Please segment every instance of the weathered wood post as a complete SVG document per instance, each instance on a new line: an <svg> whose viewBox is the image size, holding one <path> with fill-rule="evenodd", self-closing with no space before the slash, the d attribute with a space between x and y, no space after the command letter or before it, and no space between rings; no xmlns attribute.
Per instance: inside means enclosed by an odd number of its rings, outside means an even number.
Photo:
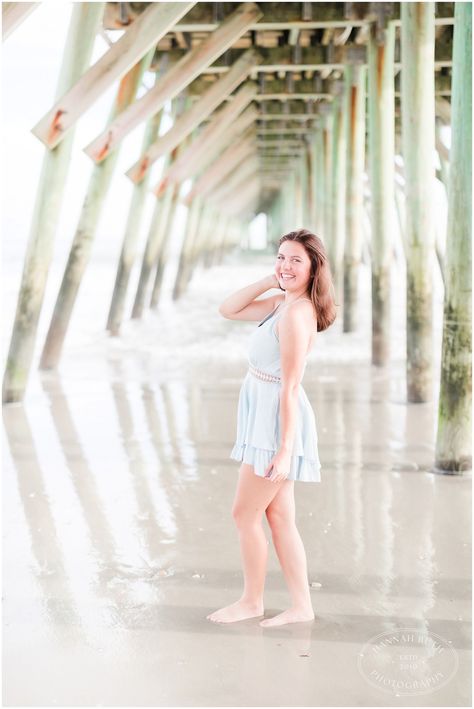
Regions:
<svg viewBox="0 0 474 709"><path fill-rule="evenodd" d="M206 269L210 268L213 264L218 244L221 236L222 214L216 207L213 216L212 227L208 233L208 238L205 245L203 255L203 267Z"/></svg>
<svg viewBox="0 0 474 709"><path fill-rule="evenodd" d="M331 240L332 222L332 201L331 196L332 174L333 111L333 107L331 103L327 103L320 106L320 112L323 117L323 151L324 169L323 216L323 228L321 236L329 253L329 249Z"/></svg>
<svg viewBox="0 0 474 709"><path fill-rule="evenodd" d="M174 188L169 211L164 229L161 245L156 261L155 276L150 301L150 308L157 308L161 294L161 287L166 266L168 262L170 250L170 244L173 237L173 231L172 229L177 206L178 204L181 185L172 185L171 188Z"/></svg>
<svg viewBox="0 0 474 709"><path fill-rule="evenodd" d="M282 233L283 223L282 215L283 203L282 193L284 188L284 183L282 182L278 192L274 200L274 218L272 219L270 231L268 236L268 240L275 244L276 244L279 237Z"/></svg>
<svg viewBox="0 0 474 709"><path fill-rule="evenodd" d="M394 94L394 54L395 32L394 25L381 15L378 23L371 23L368 48L368 108L369 126L368 137L371 196L371 230L372 290L372 363L381 366L388 362L390 350L390 276L392 256L394 213L394 141L395 119Z"/></svg>
<svg viewBox="0 0 474 709"><path fill-rule="evenodd" d="M281 193L281 233L282 235L295 228L294 211L294 204L292 188L293 174L289 173L286 178Z"/></svg>
<svg viewBox="0 0 474 709"><path fill-rule="evenodd" d="M267 214L267 222L266 235L267 247L270 243L274 243L277 238L277 234L279 233L279 216L280 218L279 209L280 203L279 196L275 196L271 204L269 211Z"/></svg>
<svg viewBox="0 0 474 709"><path fill-rule="evenodd" d="M184 238L179 260L172 296L173 300L178 299L182 294L187 283L187 274L190 267L190 262L193 242L198 221L202 200L198 194L192 201L187 213Z"/></svg>
<svg viewBox="0 0 474 709"><path fill-rule="evenodd" d="M395 200L397 215L399 230L403 246L405 258L407 257L406 230L405 201L404 187L396 183L395 188ZM444 245L444 236L441 240L441 233L442 227L441 223L435 222L435 251L442 281L445 283ZM397 165L396 171L403 175L403 170ZM396 134L396 140L398 141L400 135ZM397 148L397 153L400 152Z"/></svg>
<svg viewBox="0 0 474 709"><path fill-rule="evenodd" d="M175 195L175 184L171 183L167 186L162 194L156 198L155 204L151 220L142 261L137 289L132 309L131 318L138 319L142 317L145 304L150 277L155 266L165 238L166 228L170 212ZM186 105L189 105L189 97L183 95L175 99L172 104L172 118L174 123L182 115ZM185 142L178 145L167 155L163 172L176 161L178 156L183 150Z"/></svg>
<svg viewBox="0 0 474 709"><path fill-rule="evenodd" d="M173 234L173 227L175 215L180 199L182 183L170 183L169 189L173 188L171 204L168 212L159 251L155 260L157 264L153 264L155 271L154 282L151 294L150 303L150 308L157 308L160 299L162 282L166 266L168 262ZM192 140L192 136L189 136L179 145L176 160L184 153ZM191 102L189 98L183 104L184 108L180 109L184 115Z"/></svg>
<svg viewBox="0 0 474 709"><path fill-rule="evenodd" d="M193 270L201 263L204 250L209 234L210 226L212 222L211 213L212 215L212 207L207 200L203 202L203 207L201 212L201 216L193 246L192 260Z"/></svg>
<svg viewBox="0 0 474 709"><path fill-rule="evenodd" d="M128 285L131 271L136 255L137 241L145 202L148 190L149 174L148 170L143 180L133 185L132 199L125 230L114 287L106 328L113 337L119 334L123 318ZM145 152L157 139L163 113L161 109L153 118L148 121L143 141L141 152ZM159 76L157 72L155 81L159 81Z"/></svg>
<svg viewBox="0 0 474 709"><path fill-rule="evenodd" d="M472 348L472 282L471 278L472 258L472 38L472 4L457 2L455 8L452 90L452 126L446 259L446 272L440 390L435 464L436 468L445 471L462 471L472 468Z"/></svg>
<svg viewBox="0 0 474 709"><path fill-rule="evenodd" d="M330 198L331 204L331 228L329 242L329 257L334 280L335 291L337 295L337 302L341 303L343 295L343 252L344 246L346 186L345 182L346 170L346 98L343 94L343 83L336 80L333 84L334 97L333 104L333 121L332 142Z"/></svg>
<svg viewBox="0 0 474 709"><path fill-rule="evenodd" d="M304 226L304 220L303 189L303 179L302 168L304 168L304 162L298 159L294 173L294 193L295 215L295 223L294 228L300 228Z"/></svg>
<svg viewBox="0 0 474 709"><path fill-rule="evenodd" d="M324 232L324 216L325 194L324 153L324 136L323 131L322 118L318 118L313 142L313 157L314 179L314 199L315 203L314 226L316 232L320 237Z"/></svg>
<svg viewBox="0 0 474 709"><path fill-rule="evenodd" d="M226 214L226 218L225 229L223 239L221 245L220 261L222 261L226 253L232 248L233 248L232 244L233 230L233 217Z"/></svg>
<svg viewBox="0 0 474 709"><path fill-rule="evenodd" d="M432 282L434 247L433 193L435 178L434 154L435 150L435 105L434 82L435 2L407 2L401 4L401 44L402 132L406 204L407 282L407 397L409 402L422 402L432 400L432 363L433 357L432 326Z"/></svg>
<svg viewBox="0 0 474 709"><path fill-rule="evenodd" d="M316 205L315 182L314 148L313 145L314 137L306 137L304 144L304 153L303 158L305 166L304 175L306 183L305 198L305 223L307 228L314 233L316 226Z"/></svg>
<svg viewBox="0 0 474 709"><path fill-rule="evenodd" d="M143 257L137 289L131 315L132 319L137 319L141 318L144 310L148 284L153 267L159 254L162 243L176 186L172 184L165 189L163 196L157 197L148 233L147 240Z"/></svg>
<svg viewBox="0 0 474 709"><path fill-rule="evenodd" d="M34 10L38 8L39 4L38 2L2 2L2 41L4 42L24 21Z"/></svg>
<svg viewBox="0 0 474 709"><path fill-rule="evenodd" d="M278 223L279 231L279 235L276 240L276 244L278 242L278 238L284 234L287 230L287 199L288 181L287 177L283 183L283 184L278 197L279 201L279 219Z"/></svg>
<svg viewBox="0 0 474 709"><path fill-rule="evenodd" d="M57 367L83 275L89 262L98 223L107 192L110 186L120 150L120 144L115 150L111 151L101 163L94 164L71 248L42 353L40 363L40 369L51 369ZM133 103L144 73L150 65L154 52L154 47L124 76L120 83L108 121L109 124L128 106Z"/></svg>
<svg viewBox="0 0 474 709"><path fill-rule="evenodd" d="M275 200L274 205L275 217L272 223L272 229L270 237L272 243L276 246L280 237L283 235L283 203L282 190L281 188Z"/></svg>
<svg viewBox="0 0 474 709"><path fill-rule="evenodd" d="M280 229L281 233L280 236L287 232L294 227L293 216L292 218L291 211L292 207L291 203L289 186L290 184L290 177L288 176L284 184L280 194L280 199L281 203L280 212L281 217L280 222Z"/></svg>
<svg viewBox="0 0 474 709"><path fill-rule="evenodd" d="M216 216L216 220L211 243L211 249L209 250L205 264L205 268L215 266L220 262L222 253L223 245L225 240L226 230L229 218L226 213L226 208L225 205L223 207L218 209Z"/></svg>
<svg viewBox="0 0 474 709"><path fill-rule="evenodd" d="M190 250L188 267L185 273L185 279L184 287L187 287L191 280L198 260L200 244L202 240L204 231L206 226L206 204L203 198L201 200L198 207Z"/></svg>
<svg viewBox="0 0 474 709"><path fill-rule="evenodd" d="M224 211L220 216L219 229L218 240L215 249L213 261L213 265L217 266L221 264L223 258L226 238L228 231L229 218Z"/></svg>
<svg viewBox="0 0 474 709"><path fill-rule="evenodd" d="M290 162L294 162L295 166L295 172L297 176L297 194L300 205L299 206L299 211L301 215L299 226L306 227L308 223L308 214L307 189L308 185L307 180L306 161L304 153L297 156Z"/></svg>
<svg viewBox="0 0 474 709"><path fill-rule="evenodd" d="M216 221L212 236L211 247L205 258L204 265L206 269L214 267L217 263L220 244L222 243L222 228L224 224L224 215L219 209L216 214Z"/></svg>
<svg viewBox="0 0 474 709"><path fill-rule="evenodd" d="M73 131L55 148L45 152L36 199L27 250L25 258L13 329L4 377L2 398L4 403L19 401L23 398L33 357L38 323L41 311L56 231L74 136ZM96 34L103 11L105 3L74 3L59 79L56 90L56 98L60 96L74 84L89 66Z"/></svg>
<svg viewBox="0 0 474 709"><path fill-rule="evenodd" d="M355 330L357 326L358 282L362 254L363 232L363 205L365 150L366 86L366 68L358 64L348 64L346 68L347 95L348 101L346 185L346 223L345 227L346 235L344 251L344 261L343 332L349 332Z"/></svg>
<svg viewBox="0 0 474 709"><path fill-rule="evenodd" d="M205 269L205 258L212 236L215 224L215 207L208 201L203 201L202 208L200 214L200 219L197 228L195 237L192 248L191 262L193 271L199 264ZM190 278L193 276L190 273Z"/></svg>

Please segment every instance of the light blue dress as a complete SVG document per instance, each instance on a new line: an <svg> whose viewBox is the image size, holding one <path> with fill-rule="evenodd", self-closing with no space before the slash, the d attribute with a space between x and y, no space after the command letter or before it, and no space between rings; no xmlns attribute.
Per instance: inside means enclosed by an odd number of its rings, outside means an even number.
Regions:
<svg viewBox="0 0 474 709"><path fill-rule="evenodd" d="M278 449L280 438L280 413L279 408L281 383L263 380L257 377L249 371L244 379L239 393L236 440L229 457L253 465L255 474L264 477L265 470ZM286 479L307 482L321 482L320 470L321 466L318 453L318 439L314 411L300 382L298 392L298 400L295 435L289 474ZM281 312L275 313L278 307L258 324L251 336L248 357L249 364L258 369L281 378L281 368L279 342L275 326ZM305 361L302 377L306 367Z"/></svg>

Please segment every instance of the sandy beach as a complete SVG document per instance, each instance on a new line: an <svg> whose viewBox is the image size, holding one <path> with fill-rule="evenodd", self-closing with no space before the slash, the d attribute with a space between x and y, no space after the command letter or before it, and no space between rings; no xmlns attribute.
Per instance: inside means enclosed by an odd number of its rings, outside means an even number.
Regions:
<svg viewBox="0 0 474 709"><path fill-rule="evenodd" d="M112 339L97 325L71 340L57 373L34 371L26 400L4 408L3 543L3 704L9 706L469 706L471 702L470 476L433 475L437 396L428 404L406 404L403 301L393 303L393 350L390 366L380 369L370 365L370 273L364 269L361 279L360 327L356 333L342 334L340 321L318 337L302 382L316 414L322 469L321 484L296 484L297 522L306 547L315 622L265 629L254 620L218 626L206 620L207 613L238 598L242 582L237 534L230 513L239 465L228 458L234 439L238 390L246 369L246 344L254 323L224 320L216 309L227 293L272 271L270 252L230 254L219 268L199 270L180 302L167 301L140 321L126 322L122 338ZM430 654L416 676L436 678L420 692L397 685L404 671L392 656L383 673L392 682L378 684L366 649L378 634L394 634L405 627L445 644L444 654ZM288 606L289 598L265 519L270 551L265 597L267 618ZM438 320L435 351L439 353L440 324Z"/></svg>

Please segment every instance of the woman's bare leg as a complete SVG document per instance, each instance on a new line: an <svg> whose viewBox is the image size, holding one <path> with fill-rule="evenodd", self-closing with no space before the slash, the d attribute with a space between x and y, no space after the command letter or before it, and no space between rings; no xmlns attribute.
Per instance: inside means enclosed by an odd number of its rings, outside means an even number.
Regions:
<svg viewBox="0 0 474 709"><path fill-rule="evenodd" d="M276 483L258 476L254 473L253 466L242 463L239 473L239 478L232 511L233 517L239 532L240 547L244 578L244 587L241 598L235 603L220 609L207 616L210 620L217 622L233 622L257 616L264 614L263 597L268 551L268 544L262 525L263 513L280 489L290 482L284 480Z"/></svg>
<svg viewBox="0 0 474 709"><path fill-rule="evenodd" d="M272 618L261 621L260 625L266 627L280 625L287 623L313 620L314 616L307 575L307 564L306 555L302 540L295 522L294 481L289 481L291 485L281 488L266 510L266 516L272 532L272 538L288 587L292 600L292 607Z"/></svg>

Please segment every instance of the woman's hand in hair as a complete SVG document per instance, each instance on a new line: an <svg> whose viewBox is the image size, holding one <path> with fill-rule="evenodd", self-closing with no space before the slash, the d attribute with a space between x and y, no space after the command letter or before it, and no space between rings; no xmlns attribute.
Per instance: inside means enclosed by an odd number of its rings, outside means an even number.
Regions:
<svg viewBox="0 0 474 709"><path fill-rule="evenodd" d="M269 279L271 279L271 283L270 288L281 288L279 281L275 273L272 273L270 277L269 275Z"/></svg>

